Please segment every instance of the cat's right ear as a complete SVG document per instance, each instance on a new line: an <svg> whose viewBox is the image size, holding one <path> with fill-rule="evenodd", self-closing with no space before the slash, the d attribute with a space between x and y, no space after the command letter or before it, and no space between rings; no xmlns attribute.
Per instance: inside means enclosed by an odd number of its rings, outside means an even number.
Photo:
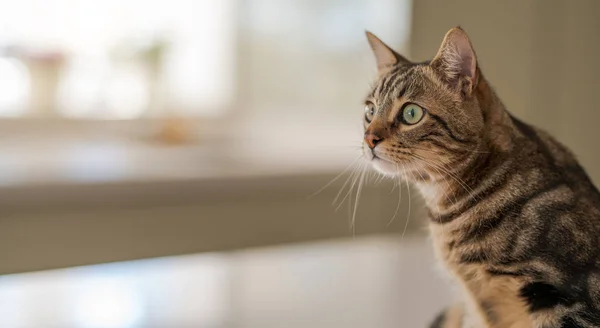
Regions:
<svg viewBox="0 0 600 328"><path fill-rule="evenodd" d="M474 90L477 84L478 78L477 61L474 49L469 38L463 29L459 27L456 27L447 32L435 58L431 61L430 65L439 72L444 79L453 87L460 88L466 94L471 94Z"/></svg>
<svg viewBox="0 0 600 328"><path fill-rule="evenodd" d="M396 52L379 39L379 38L370 32L366 30L366 35L370 46L375 56L379 73L383 73L391 67L398 64L407 64L411 62Z"/></svg>

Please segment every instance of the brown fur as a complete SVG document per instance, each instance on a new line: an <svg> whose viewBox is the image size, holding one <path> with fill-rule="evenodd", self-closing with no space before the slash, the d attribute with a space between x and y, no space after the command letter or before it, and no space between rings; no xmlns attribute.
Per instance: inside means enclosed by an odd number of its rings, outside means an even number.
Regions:
<svg viewBox="0 0 600 328"><path fill-rule="evenodd" d="M451 307L436 320L432 327L559 328L600 327L600 194L570 152L548 134L518 120L508 112L481 72L471 43L462 28L454 28L448 32L438 53L432 61L424 63L411 63L371 34L368 38L378 60L379 77L365 101L377 110L370 123L365 121L365 135L377 136L378 143L372 148L365 143L364 152L375 168L386 174L403 176L417 186L423 195L430 213L430 227L437 255L464 291L462 303ZM426 111L421 121L411 126L399 118L406 103L415 103Z"/></svg>

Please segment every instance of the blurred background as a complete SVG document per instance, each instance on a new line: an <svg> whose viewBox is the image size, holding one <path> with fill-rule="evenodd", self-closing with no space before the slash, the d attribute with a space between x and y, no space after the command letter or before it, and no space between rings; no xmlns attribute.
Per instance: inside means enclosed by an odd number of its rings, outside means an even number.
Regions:
<svg viewBox="0 0 600 328"><path fill-rule="evenodd" d="M172 327L244 328L249 327L424 327L453 297L433 258L418 197L395 182L369 178L360 196L350 190L351 174L360 155L362 100L375 76L375 64L363 34L367 28L414 61L433 57L447 29L460 24L470 34L484 73L510 110L517 116L547 129L573 150L596 182L600 180L600 152L597 147L599 111L595 92L600 86L600 1L509 0L504 2L411 0L28 0L14 1L0 0L0 217L0 327L115 328Z"/></svg>

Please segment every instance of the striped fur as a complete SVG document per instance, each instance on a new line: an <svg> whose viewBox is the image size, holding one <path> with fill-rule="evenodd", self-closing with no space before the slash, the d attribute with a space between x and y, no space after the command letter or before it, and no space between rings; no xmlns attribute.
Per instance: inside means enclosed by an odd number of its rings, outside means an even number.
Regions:
<svg viewBox="0 0 600 328"><path fill-rule="evenodd" d="M375 168L388 175L399 175L409 180L421 191L429 211L431 232L436 253L463 291L463 303L451 307L434 321L432 327L447 328L466 327L555 328L600 327L600 194L569 150L545 132L521 121L508 112L474 63L474 53L466 35L459 27L448 32L438 55L429 63L411 63L404 61L380 67L380 76L365 100L377 108L371 123L365 122L365 133L377 135L379 142L372 150L365 142L364 152ZM405 125L398 118L405 103L415 103L426 110L424 118L415 125Z"/></svg>

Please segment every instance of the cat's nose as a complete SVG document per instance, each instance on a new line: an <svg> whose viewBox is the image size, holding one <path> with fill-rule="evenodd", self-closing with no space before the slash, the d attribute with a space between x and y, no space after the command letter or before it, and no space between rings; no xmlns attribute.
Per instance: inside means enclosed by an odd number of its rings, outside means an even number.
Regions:
<svg viewBox="0 0 600 328"><path fill-rule="evenodd" d="M384 139L379 135L376 133L371 131L367 131L365 134L364 139L365 141L371 149L375 148L376 145Z"/></svg>

